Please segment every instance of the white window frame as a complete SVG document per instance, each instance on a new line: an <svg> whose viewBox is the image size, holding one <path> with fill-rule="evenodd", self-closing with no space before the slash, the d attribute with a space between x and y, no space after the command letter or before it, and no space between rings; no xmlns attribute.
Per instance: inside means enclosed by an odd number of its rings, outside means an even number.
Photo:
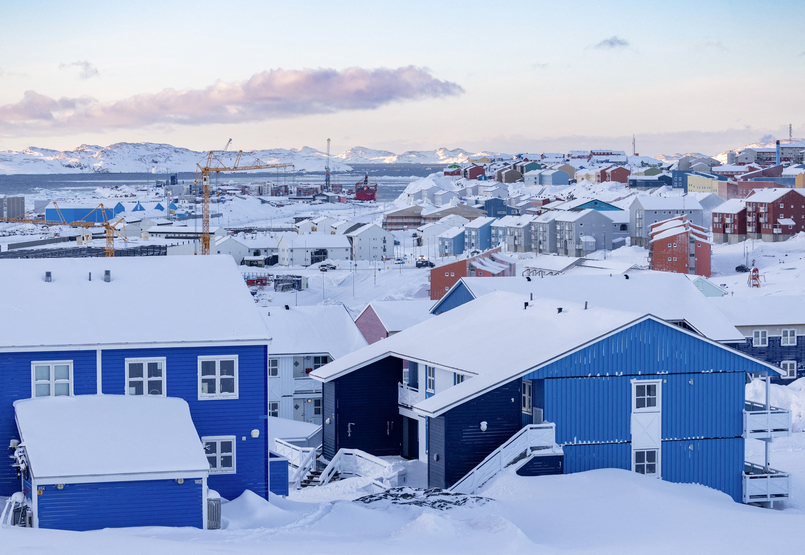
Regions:
<svg viewBox="0 0 805 555"><path fill-rule="evenodd" d="M216 355L212 356L198 356L198 400L227 399L238 399L239 393L239 368L238 355ZM234 393L221 393L220 390L220 362L226 360L234 360ZM205 361L216 361L216 372L215 376L216 384L216 393L211 394L202 392L202 363ZM203 379L209 379L208 377Z"/></svg>
<svg viewBox="0 0 805 555"><path fill-rule="evenodd" d="M780 366L784 373L781 375L781 379L791 380L797 378L797 361L781 361Z"/></svg>
<svg viewBox="0 0 805 555"><path fill-rule="evenodd" d="M59 361L31 361L31 397L36 399L36 387L37 383L44 384L44 379L37 382L35 370L37 366L49 366L49 378L47 382L50 392L49 397L55 397L55 385L58 383L64 383L64 380L55 380L55 366L60 365L67 365L69 368L69 392L67 396L74 396L74 383L73 360L61 360Z"/></svg>
<svg viewBox="0 0 805 555"><path fill-rule="evenodd" d="M431 366L426 366L426 391L428 392L435 393L435 367Z"/></svg>
<svg viewBox="0 0 805 555"><path fill-rule="evenodd" d="M201 438L202 444L205 450L205 457L207 456L206 449L206 444L215 442L217 446L216 450L217 464L217 469L209 468L209 474L236 474L236 454L237 436L206 436ZM221 469L220 462L221 452L220 447L222 441L232 441L232 466L225 469Z"/></svg>
<svg viewBox="0 0 805 555"><path fill-rule="evenodd" d="M313 401L313 416L316 417L321 417L322 415L322 398L314 398Z"/></svg>
<svg viewBox="0 0 805 555"><path fill-rule="evenodd" d="M313 357L313 371L327 364L331 361L329 355L317 355ZM324 361L320 360L324 358Z"/></svg>
<svg viewBox="0 0 805 555"><path fill-rule="evenodd" d="M752 347L768 347L768 330L753 330Z"/></svg>
<svg viewBox="0 0 805 555"><path fill-rule="evenodd" d="M150 362L158 362L162 364L162 375L160 380L162 383L162 393L154 396L166 396L166 357L140 357L136 358L126 358L124 362L125 366L125 376L126 380L124 386L126 395L136 396L130 392L129 383L132 379L129 375L129 363L143 363L143 378L135 378L132 380L138 380L143 382L143 396L152 395L146 391L146 386L149 379L147 373L147 364Z"/></svg>
<svg viewBox="0 0 805 555"><path fill-rule="evenodd" d="M661 468L661 448L652 448L650 449L637 449L632 451L632 472L636 472L651 477L660 478L661 474L660 472ZM650 463L644 460L640 465L655 464L655 472L651 473L643 472L638 472L637 467L638 467L637 458L639 453L646 454L650 452L655 452L655 459L654 463Z"/></svg>
<svg viewBox="0 0 805 555"><path fill-rule="evenodd" d="M522 380L521 410L525 414L532 414L533 402L533 396L532 380Z"/></svg>
<svg viewBox="0 0 805 555"><path fill-rule="evenodd" d="M457 385L464 382L465 378L465 375L463 374L458 373L454 373L454 385Z"/></svg>
<svg viewBox="0 0 805 555"><path fill-rule="evenodd" d="M405 386L409 385L410 379L410 368L408 367L404 367L402 373L402 382Z"/></svg>
<svg viewBox="0 0 805 555"><path fill-rule="evenodd" d="M268 377L279 377L279 359L275 358L268 358Z"/></svg>
<svg viewBox="0 0 805 555"><path fill-rule="evenodd" d="M273 417L279 417L280 404L279 401L268 401L268 416Z"/></svg>
<svg viewBox="0 0 805 555"><path fill-rule="evenodd" d="M797 342L796 335L796 329L783 329L781 332L781 346L796 346Z"/></svg>
<svg viewBox="0 0 805 555"><path fill-rule="evenodd" d="M632 412L660 412L662 405L662 380L633 380L632 383L633 390L632 399ZM653 406L637 407L638 399L637 388L641 386L655 386L655 396L656 404ZM645 395L644 397L648 400L651 396Z"/></svg>

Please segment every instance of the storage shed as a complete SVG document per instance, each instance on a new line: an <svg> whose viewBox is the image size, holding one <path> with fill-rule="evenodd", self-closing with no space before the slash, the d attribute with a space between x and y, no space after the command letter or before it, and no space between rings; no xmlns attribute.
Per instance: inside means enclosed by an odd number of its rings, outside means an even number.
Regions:
<svg viewBox="0 0 805 555"><path fill-rule="evenodd" d="M33 527L80 531L114 527L151 526L181 526L206 527L207 479L209 472L208 458L218 455L205 452L192 420L188 404L182 399L146 396L87 395L34 398L14 401L14 409L21 442L15 454L24 494L33 516Z"/></svg>

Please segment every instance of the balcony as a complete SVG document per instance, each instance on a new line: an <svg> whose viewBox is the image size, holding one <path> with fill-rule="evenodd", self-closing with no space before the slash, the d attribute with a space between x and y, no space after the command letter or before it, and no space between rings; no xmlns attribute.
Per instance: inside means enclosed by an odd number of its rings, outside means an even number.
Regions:
<svg viewBox="0 0 805 555"><path fill-rule="evenodd" d="M768 207L764 205L760 205L762 206L759 206L759 212L762 213L767 213L768 211Z"/></svg>
<svg viewBox="0 0 805 555"><path fill-rule="evenodd" d="M776 234L780 234L782 233L782 229L780 227L777 227L773 228L773 233Z"/></svg>
<svg viewBox="0 0 805 555"><path fill-rule="evenodd" d="M750 233L755 233L755 226L753 225L747 225L747 232Z"/></svg>
<svg viewBox="0 0 805 555"><path fill-rule="evenodd" d="M398 404L401 406L410 408L419 401L419 390L398 382Z"/></svg>
<svg viewBox="0 0 805 555"><path fill-rule="evenodd" d="M762 466L746 462L743 474L743 503L762 503L771 502L788 499L790 490L790 475L770 468L767 469Z"/></svg>
<svg viewBox="0 0 805 555"><path fill-rule="evenodd" d="M771 407L767 410L763 404L747 401L743 413L744 428L743 437L747 439L769 439L777 437L787 437L791 435L792 420L790 411L773 407Z"/></svg>

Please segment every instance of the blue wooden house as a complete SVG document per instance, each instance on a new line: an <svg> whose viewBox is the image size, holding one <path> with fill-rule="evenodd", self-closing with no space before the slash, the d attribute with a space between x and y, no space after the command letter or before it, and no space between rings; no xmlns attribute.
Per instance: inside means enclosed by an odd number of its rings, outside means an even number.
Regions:
<svg viewBox="0 0 805 555"><path fill-rule="evenodd" d="M492 223L497 219L493 217L479 217L464 225L465 235L465 250L470 250L484 251L492 248Z"/></svg>
<svg viewBox="0 0 805 555"><path fill-rule="evenodd" d="M465 228L453 227L438 236L438 248L439 256L456 256L462 254L465 249Z"/></svg>
<svg viewBox="0 0 805 555"><path fill-rule="evenodd" d="M14 454L27 506L31 512L31 525L35 527L80 531L123 526L189 526L206 529L208 460L193 423L187 403L180 399L157 396L101 395L81 395L22 399L14 402L16 422L21 442Z"/></svg>
<svg viewBox="0 0 805 555"><path fill-rule="evenodd" d="M526 450L526 463L520 474L569 473L601 468L619 468L675 482L702 484L723 491L737 501L767 502L788 497L788 474L744 463L744 443L747 438L771 440L775 435L790 435L790 414L767 407L746 406L744 385L748 374L774 375L778 369L653 315L551 299L530 300L527 296L496 291L324 366L310 375L323 382L324 407L323 452L330 459L342 448L360 449L376 455L404 455L428 462L428 487L448 488L464 482L487 460L535 425L551 428L550 455L564 459L558 464L532 464L534 452ZM772 429L768 424L772 412L781 419Z"/></svg>
<svg viewBox="0 0 805 555"><path fill-rule="evenodd" d="M248 489L265 498L269 495L268 447L266 437L268 332L231 256L174 257L0 260L0 279L7 297L0 310L0 431L5 438L17 438L13 402L30 398L92 395L178 397L186 402L200 441L204 444L210 465L207 486L232 500ZM11 465L0 465L0 496L7 496L19 490L19 481Z"/></svg>

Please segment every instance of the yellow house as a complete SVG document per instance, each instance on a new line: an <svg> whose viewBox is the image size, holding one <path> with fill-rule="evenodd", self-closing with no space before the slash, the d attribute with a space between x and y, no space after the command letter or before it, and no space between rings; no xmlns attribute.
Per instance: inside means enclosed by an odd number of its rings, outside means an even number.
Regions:
<svg viewBox="0 0 805 555"><path fill-rule="evenodd" d="M476 157L468 157L468 162L479 164L488 164L493 162L494 160L486 156L480 156Z"/></svg>
<svg viewBox="0 0 805 555"><path fill-rule="evenodd" d="M713 193L718 194L718 189L719 179L693 175L688 175L687 178L688 188L688 192L694 192Z"/></svg>
<svg viewBox="0 0 805 555"><path fill-rule="evenodd" d="M805 173L800 173L795 176L795 188L805 188Z"/></svg>

